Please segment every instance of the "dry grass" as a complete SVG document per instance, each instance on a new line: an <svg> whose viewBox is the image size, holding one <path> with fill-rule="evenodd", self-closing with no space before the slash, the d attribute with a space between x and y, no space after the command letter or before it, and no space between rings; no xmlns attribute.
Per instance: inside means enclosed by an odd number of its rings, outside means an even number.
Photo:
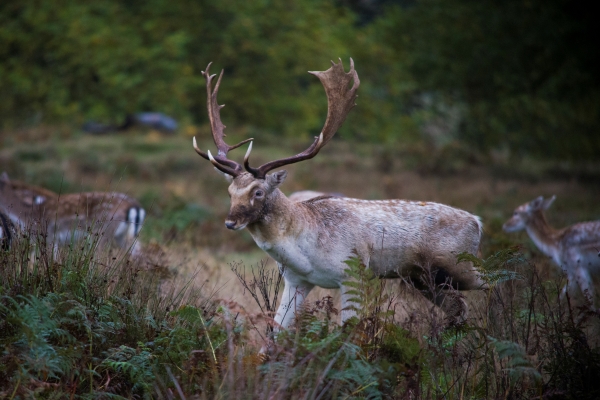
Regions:
<svg viewBox="0 0 600 400"><path fill-rule="evenodd" d="M21 132L5 133L1 137L0 164L12 177L66 192L81 190L114 190L126 192L140 199L149 211L148 223L141 242L158 243L167 256L168 262L180 277L194 277L198 285L214 292L214 296L244 304L252 313L256 311L253 301L242 289L228 264L239 261L249 267L269 258L256 247L247 232L231 232L222 223L228 210L227 183L206 162L195 154L191 146L191 138L186 136L162 136L157 133L130 132L119 136L84 136L60 127L54 136L48 126ZM497 171L507 167L506 163L486 167L481 161L461 163L462 167L438 171L425 168L437 156L435 152L414 151L401 145L386 150L383 156L381 148L333 140L315 159L288 167L289 175L283 189L286 193L306 189L339 192L347 196L370 199L399 198L440 202L465 209L481 216L485 224L483 248L484 255L513 244L522 245L525 253L547 277L558 277L558 270L539 254L523 232L509 237L501 231L501 225L516 206L540 195L556 194L558 199L549 213L550 222L557 226L600 217L599 186L582 184L575 180L553 179L546 174L535 176L524 162L522 178L517 165L511 167L510 179ZM306 143L289 143L284 146L262 145L259 137L255 146L255 163L300 151ZM174 212L189 204L199 206L206 212L202 219L185 221L184 227L169 225ZM418 303L419 294L399 283L390 283L394 290L402 292L399 309L406 308L402 318L408 318L413 304L423 307L428 305ZM309 297L313 301L331 294L338 303L339 295L336 290L315 289ZM202 148L211 148L213 144L206 140L199 142ZM241 158L243 150L231 152L231 158ZM433 164L439 165L456 161L440 159ZM198 133L206 138L206 127L201 127ZM231 141L238 139L234 133Z"/></svg>

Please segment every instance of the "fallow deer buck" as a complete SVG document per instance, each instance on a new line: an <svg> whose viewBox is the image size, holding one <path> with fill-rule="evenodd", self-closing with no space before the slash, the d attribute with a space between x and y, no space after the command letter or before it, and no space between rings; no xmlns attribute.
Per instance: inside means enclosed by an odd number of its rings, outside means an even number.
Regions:
<svg viewBox="0 0 600 400"><path fill-rule="evenodd" d="M587 299L596 307L594 285L591 277L600 275L600 221L593 221L578 223L562 229L554 229L547 221L544 213L552 204L557 196L546 199L541 195L534 200L516 208L512 216L503 226L504 231L509 232L526 231L531 239L543 254L549 257L567 274L568 284L562 291L564 295L568 289L572 293L578 286Z"/></svg>
<svg viewBox="0 0 600 400"><path fill-rule="evenodd" d="M13 223L22 229L34 226L37 229L42 230L56 246L69 243L73 240L80 240L90 234L99 234L98 243L102 247L113 242L121 248L126 249L132 248L132 254L139 254L140 248L137 238L145 217L145 211L141 206L138 201L124 194L115 192L89 192L60 195L43 188L12 180L4 173L0 178L0 206Z"/></svg>
<svg viewBox="0 0 600 400"><path fill-rule="evenodd" d="M341 60L325 72L309 72L319 78L324 87L328 101L327 118L321 133L306 150L294 156L269 162L257 168L250 166L251 142L242 165L227 158L228 152L253 139L248 139L230 147L224 140L224 126L221 121L217 95L223 74L223 70L213 91L211 82L215 76L209 73L210 63L203 74L206 80L208 113L214 142L218 153L213 155L198 148L195 137L193 143L195 151L228 177L231 205L225 224L228 229L237 230L247 228L257 245L283 266L285 288L274 320L282 327L287 328L293 320L296 311L314 286L342 289L342 323L355 313L348 308L350 301L343 284L348 278L345 261L355 254L381 278L411 278L418 282L428 273L433 274L436 284L449 285L461 290L478 289L483 287L483 282L470 263L457 263L457 254L463 252L477 254L482 228L479 218L465 211L437 203L398 200L370 201L339 197L319 197L303 202L290 201L279 189L288 172L282 170L267 174L276 168L313 158L333 137L354 105L359 79L351 58L349 72L345 73ZM461 322L466 316L466 303L462 300L456 322ZM444 301L444 290L439 296L431 295L430 299L440 306Z"/></svg>

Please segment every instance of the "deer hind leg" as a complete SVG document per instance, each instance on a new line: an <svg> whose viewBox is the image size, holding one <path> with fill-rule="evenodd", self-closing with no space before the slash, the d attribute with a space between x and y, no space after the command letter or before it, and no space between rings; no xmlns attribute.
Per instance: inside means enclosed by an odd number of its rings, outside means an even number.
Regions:
<svg viewBox="0 0 600 400"><path fill-rule="evenodd" d="M562 288L559 297L560 301L565 301L568 293L571 297L577 293L578 281L577 276L576 278L576 273L572 271L567 270L563 272L565 272L567 276L567 281Z"/></svg>
<svg viewBox="0 0 600 400"><path fill-rule="evenodd" d="M455 277L456 271L453 270L454 274L449 273L447 269L443 267L432 266L430 269L423 271L420 281L421 291L426 297L445 312L446 316L445 322L449 326L454 326L463 324L467 320L468 314L468 306L463 295L457 290L466 290L480 288L481 283L478 277L468 279L464 279L464 276Z"/></svg>
<svg viewBox="0 0 600 400"><path fill-rule="evenodd" d="M451 273L453 279L456 283L456 289L463 291L464 290L482 290L489 289L488 284L483 280L479 271L475 268L471 262L459 262L452 268Z"/></svg>
<svg viewBox="0 0 600 400"><path fill-rule="evenodd" d="M431 274L425 283L425 288L422 292L426 297L445 312L446 316L445 322L449 326L461 325L467 320L468 314L468 306L463 297L457 290L457 284L445 270L441 269L433 269Z"/></svg>
<svg viewBox="0 0 600 400"><path fill-rule="evenodd" d="M425 291L425 296L437 306L443 310L446 315L445 322L447 326L455 326L464 324L468 317L468 306L462 294L456 290L452 289L441 289L433 292L429 290Z"/></svg>
<svg viewBox="0 0 600 400"><path fill-rule="evenodd" d="M117 224L115 228L113 229L112 238L119 247L126 250L131 250L132 255L136 256L141 254L141 246L138 242L138 237L145 218L145 211L142 207L133 206L126 211L125 219L117 223L116 221L109 221L113 224Z"/></svg>
<svg viewBox="0 0 600 400"><path fill-rule="evenodd" d="M131 246L131 254L134 256L139 256L141 253L141 246L139 242L139 234L144 222L146 214L145 210L141 207L132 207L128 212L128 219L129 225L128 234L127 234L129 243Z"/></svg>

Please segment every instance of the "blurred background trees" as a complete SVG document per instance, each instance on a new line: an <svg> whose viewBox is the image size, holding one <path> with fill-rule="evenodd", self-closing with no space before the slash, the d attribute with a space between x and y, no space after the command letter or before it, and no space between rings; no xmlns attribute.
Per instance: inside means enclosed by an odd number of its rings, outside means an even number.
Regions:
<svg viewBox="0 0 600 400"><path fill-rule="evenodd" d="M353 57L362 80L358 106L341 133L348 139L386 143L417 142L436 147L458 142L478 151L505 150L513 156L528 154L550 159L591 160L600 155L600 48L597 44L599 25L583 2L560 0L501 1L449 0L322 0L206 1L202 0L94 1L3 0L0 5L0 130L36 124L69 123L79 127L87 119L116 122L131 112L161 111L191 125L206 123L204 83L200 73L213 60L213 74L225 68L226 80L220 92L220 102L227 104L223 117L227 124L291 136L314 136L323 123L326 102L319 81L305 71L326 69L330 59Z"/></svg>

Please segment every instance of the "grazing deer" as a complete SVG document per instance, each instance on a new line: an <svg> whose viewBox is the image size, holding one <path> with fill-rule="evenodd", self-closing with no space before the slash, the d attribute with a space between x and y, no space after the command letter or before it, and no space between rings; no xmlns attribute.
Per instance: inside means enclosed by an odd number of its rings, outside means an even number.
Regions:
<svg viewBox="0 0 600 400"><path fill-rule="evenodd" d="M309 190L301 190L303 191L298 191L291 193L288 197L290 201L297 202L301 202L309 200L314 198L321 197L345 197L338 193L321 192Z"/></svg>
<svg viewBox="0 0 600 400"><path fill-rule="evenodd" d="M595 305L594 286L592 280L592 275L600 275L600 221L594 221L578 223L559 230L555 229L549 225L545 217L544 213L552 204L557 196L545 200L543 195L516 208L512 216L503 226L505 232L516 232L524 229L542 253L549 257L568 275L568 285L563 288L563 294L568 290L572 292L578 286L586 297Z"/></svg>
<svg viewBox="0 0 600 400"><path fill-rule="evenodd" d="M98 244L105 245L114 241L119 247L127 249L132 246L132 254L138 254L140 249L137 238L145 217L145 211L137 200L121 193L111 192L91 192L60 195L42 188L9 179L5 172L0 178L0 205L13 223L23 229L33 226L47 234L50 239L54 238L55 245L66 244L74 239L79 240L91 234L99 234Z"/></svg>
<svg viewBox="0 0 600 400"><path fill-rule="evenodd" d="M213 91L211 82L215 76L209 74L210 63L203 74L206 80L208 113L214 142L218 150L216 155L200 150L194 137L193 147L200 156L208 160L228 178L231 204L225 224L228 229L237 230L247 228L257 245L283 266L285 287L275 320L282 327L287 328L293 320L295 313L314 286L342 289L342 323L354 314L349 308L350 298L342 284L348 280L345 261L355 254L381 278L410 278L416 281L423 280L424 268L429 267L437 284L464 290L483 288L483 282L470 263L457 263L456 254L463 252L477 254L482 228L479 218L465 211L437 203L399 200L371 201L339 197L319 197L303 202L290 201L279 189L287 174L285 170L269 173L276 168L313 158L330 141L354 105L359 79L351 59L349 72L345 73L341 60L325 72L309 72L319 78L324 87L328 100L327 118L321 133L306 150L294 156L269 162L257 168L251 167L249 162L253 139L248 139L230 147L224 140L224 126L221 121L217 95L223 74L222 70ZM244 166L227 158L227 153L247 142L251 142L244 158ZM444 302L443 290L441 295L430 298L439 306ZM462 302L459 320L466 318L466 303Z"/></svg>

